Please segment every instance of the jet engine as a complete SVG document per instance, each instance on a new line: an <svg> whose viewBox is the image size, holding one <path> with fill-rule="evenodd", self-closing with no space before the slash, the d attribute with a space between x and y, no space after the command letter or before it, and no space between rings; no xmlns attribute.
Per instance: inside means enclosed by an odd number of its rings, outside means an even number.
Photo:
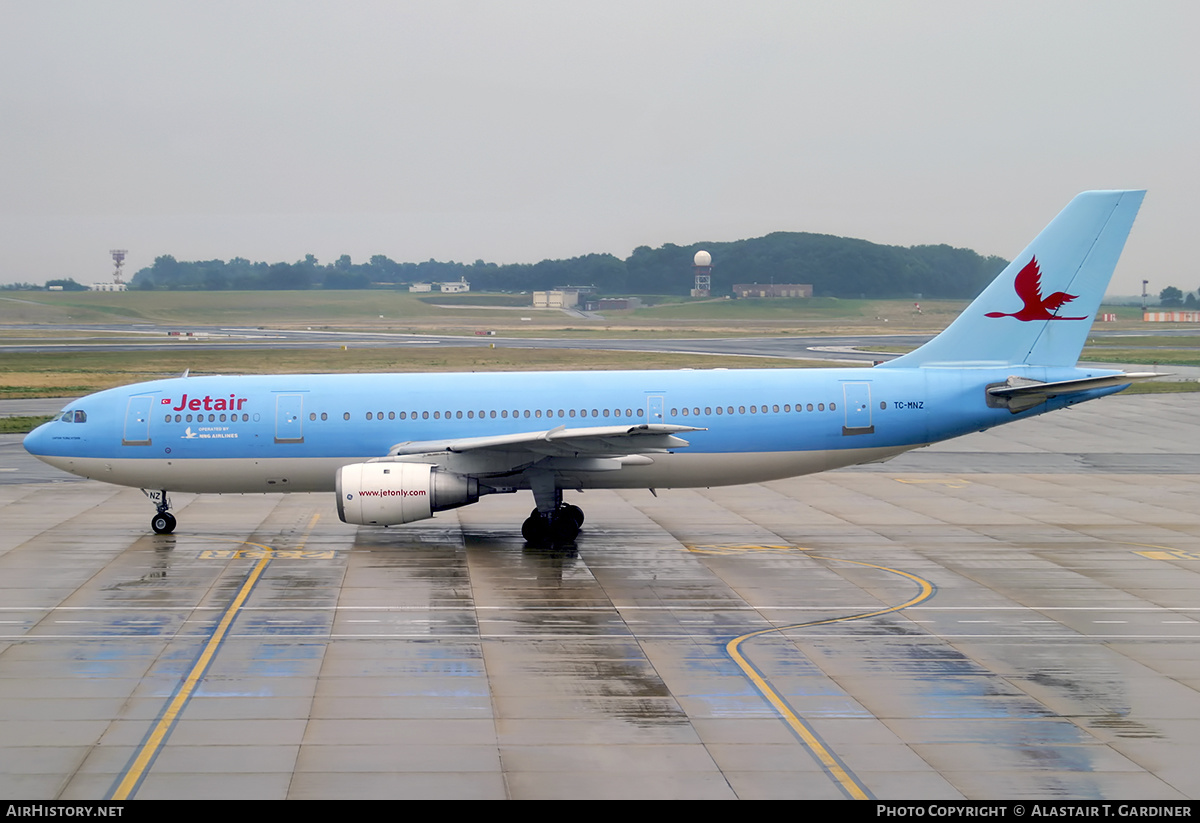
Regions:
<svg viewBox="0 0 1200 823"><path fill-rule="evenodd" d="M404 523L430 518L434 512L450 509L476 502L479 496L478 483L476 478L453 473L425 463L390 462L350 464L339 469L336 478L337 505L339 517L343 522L362 525L387 525Z"/></svg>

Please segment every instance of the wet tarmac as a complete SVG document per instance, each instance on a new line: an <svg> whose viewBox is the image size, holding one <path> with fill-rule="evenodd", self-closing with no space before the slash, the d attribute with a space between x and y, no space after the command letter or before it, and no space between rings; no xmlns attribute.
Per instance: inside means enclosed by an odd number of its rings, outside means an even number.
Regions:
<svg viewBox="0 0 1200 823"><path fill-rule="evenodd" d="M571 496L588 517L574 550L530 549L518 535L528 495L494 497L425 522L386 530L340 524L331 495L176 496L177 535L148 534L151 507L140 492L36 471L13 437L0 444L0 796L43 799L172 798L565 798L1195 799L1200 790L1200 413L1197 395L1115 397L903 456L889 463L758 485L714 489L599 492Z"/></svg>

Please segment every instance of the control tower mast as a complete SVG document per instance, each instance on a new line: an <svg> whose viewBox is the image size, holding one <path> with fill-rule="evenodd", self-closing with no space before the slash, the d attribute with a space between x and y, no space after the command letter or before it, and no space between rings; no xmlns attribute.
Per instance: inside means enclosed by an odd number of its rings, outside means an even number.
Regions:
<svg viewBox="0 0 1200 823"><path fill-rule="evenodd" d="M123 285L122 272L125 258L127 254L127 250L121 249L110 251L114 264L113 283L118 286Z"/></svg>

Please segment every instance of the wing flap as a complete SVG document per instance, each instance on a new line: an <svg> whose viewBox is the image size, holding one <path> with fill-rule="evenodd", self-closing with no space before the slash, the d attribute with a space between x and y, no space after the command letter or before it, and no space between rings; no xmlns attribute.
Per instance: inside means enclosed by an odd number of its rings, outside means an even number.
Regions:
<svg viewBox="0 0 1200 823"><path fill-rule="evenodd" d="M430 441L409 441L394 445L387 455L367 462L395 462L428 461L473 474L498 474L523 468L542 460L551 460L554 467L588 471L616 470L625 465L642 464L638 457L687 447L690 443L677 434L706 430L701 428L668 424L639 424L630 426L583 427L570 429L560 426L549 430L503 435Z"/></svg>

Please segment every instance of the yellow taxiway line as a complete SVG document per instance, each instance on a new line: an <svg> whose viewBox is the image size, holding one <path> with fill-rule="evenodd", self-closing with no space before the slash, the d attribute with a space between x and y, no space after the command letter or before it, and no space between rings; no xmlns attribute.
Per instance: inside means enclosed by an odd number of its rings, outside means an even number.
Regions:
<svg viewBox="0 0 1200 823"><path fill-rule="evenodd" d="M740 648L745 641L764 635L789 630L869 618L898 611L918 604L932 597L935 591L933 584L911 573L866 562L814 556L818 559L849 563L878 569L910 579L920 586L918 594L903 604L857 614L756 631L735 638L726 644L726 651L779 714L843 791L853 799L871 799L871 795L839 758L825 746L813 728L793 711L786 701L742 654Z"/></svg>
<svg viewBox="0 0 1200 823"><path fill-rule="evenodd" d="M193 666L183 680L178 690L109 798L113 800L126 800L131 799L149 767L165 743L174 725L200 682L239 611L269 564L275 551L272 547L248 541L240 541L245 545L254 546L263 550L264 554L255 565L222 617ZM297 549L302 548L320 515L316 513L310 521Z"/></svg>

